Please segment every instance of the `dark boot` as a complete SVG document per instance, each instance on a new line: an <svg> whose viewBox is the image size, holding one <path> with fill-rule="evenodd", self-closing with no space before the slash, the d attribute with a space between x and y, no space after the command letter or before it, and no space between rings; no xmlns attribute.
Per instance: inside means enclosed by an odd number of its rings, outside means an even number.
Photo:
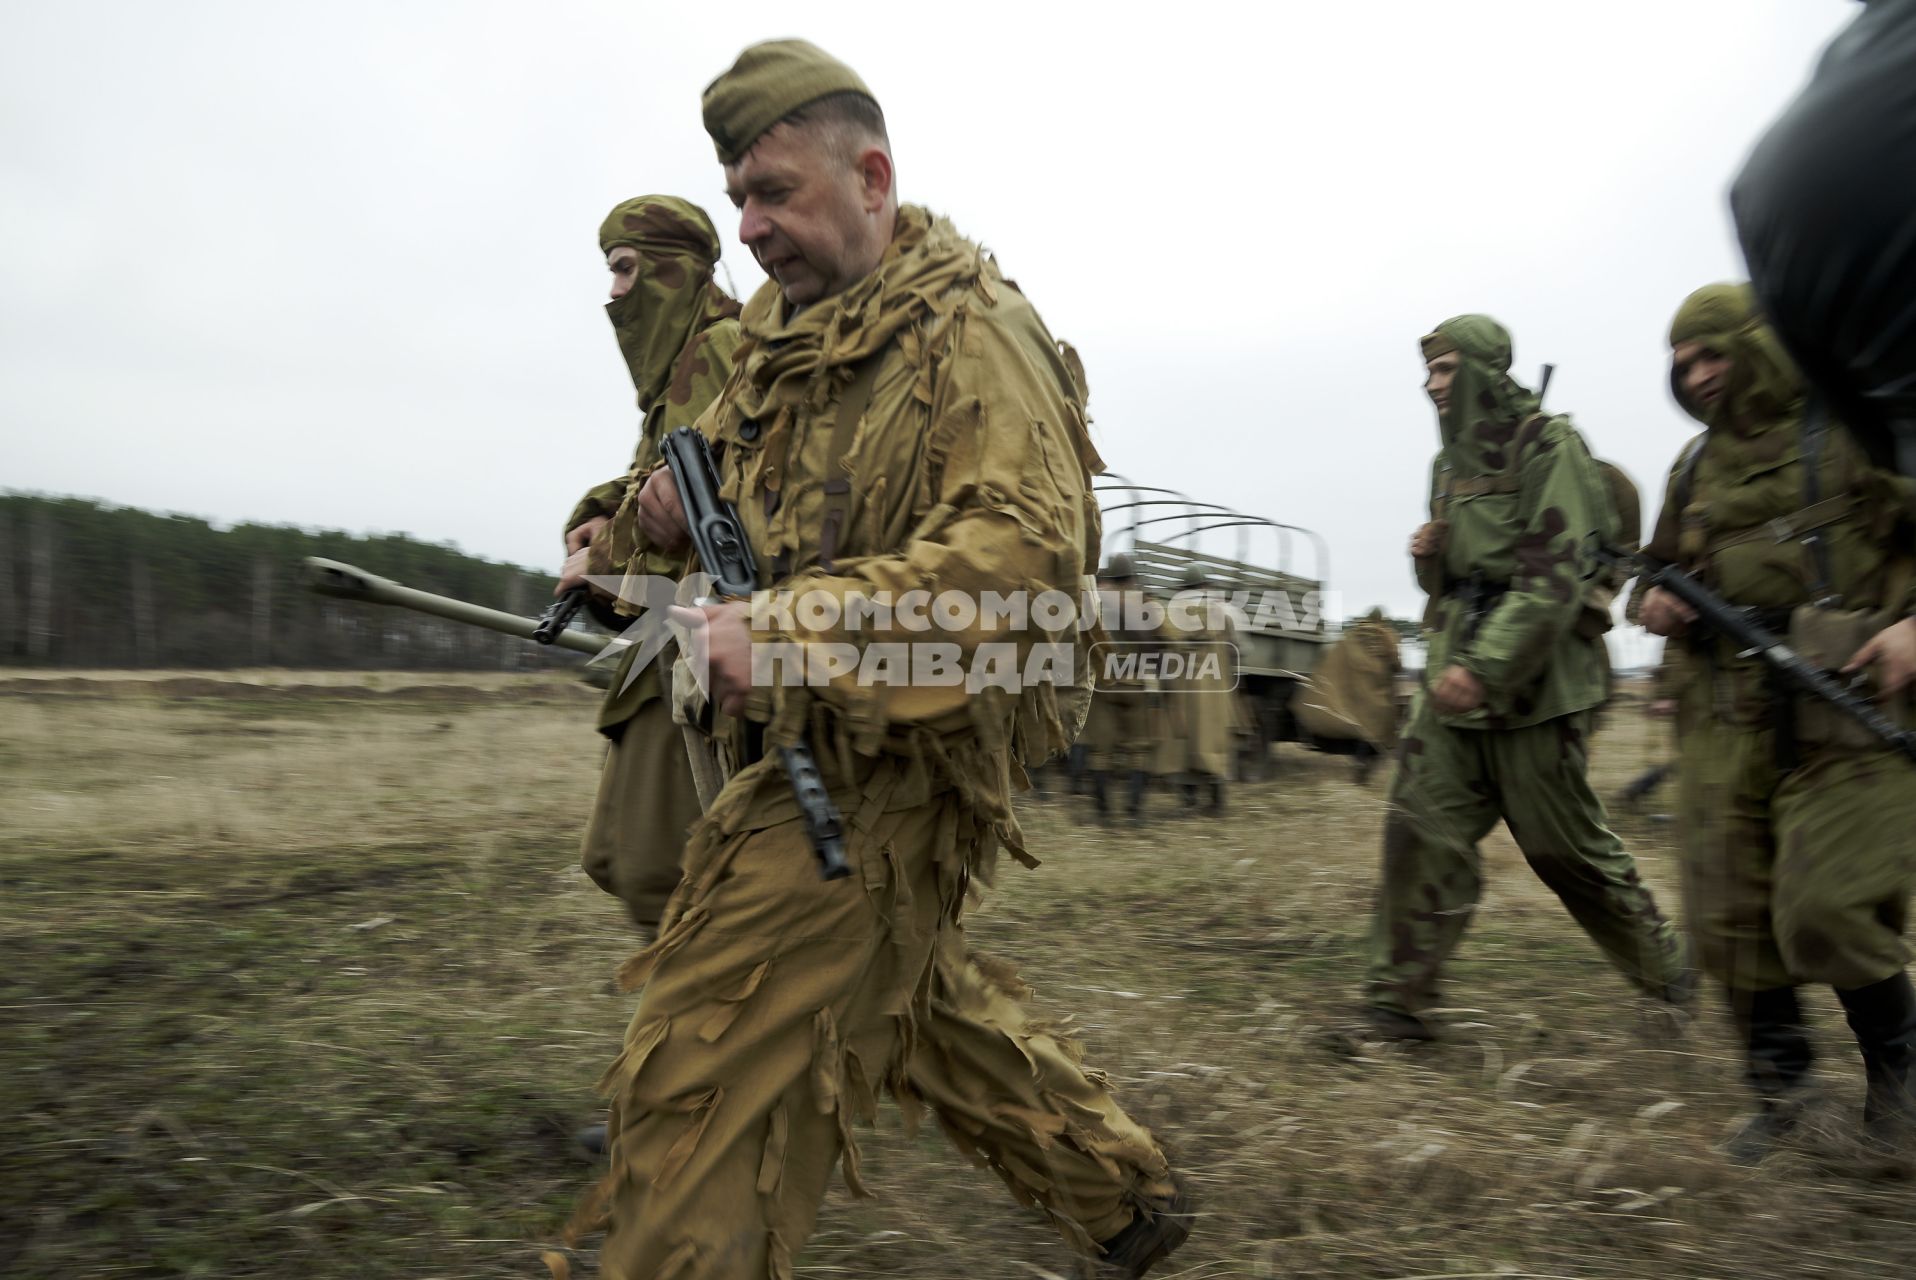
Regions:
<svg viewBox="0 0 1916 1280"><path fill-rule="evenodd" d="M575 1134L575 1139L582 1148L595 1155L605 1155L608 1141L608 1125L604 1123L597 1123L578 1130Z"/></svg>
<svg viewBox="0 0 1916 1280"><path fill-rule="evenodd" d="M1109 770L1097 770L1090 773L1091 792L1096 816L1100 825L1110 825L1109 792Z"/></svg>
<svg viewBox="0 0 1916 1280"><path fill-rule="evenodd" d="M1209 790L1209 812L1214 816L1222 815L1224 808L1224 790L1221 778L1211 777L1208 782Z"/></svg>
<svg viewBox="0 0 1916 1280"><path fill-rule="evenodd" d="M1768 1156L1796 1125L1801 1113L1803 1088L1815 1054L1804 1028L1796 988L1785 987L1759 991L1730 991L1731 1012L1746 1047L1746 1080L1758 1098L1758 1110L1724 1146L1724 1154L1734 1163L1752 1166Z"/></svg>
<svg viewBox="0 0 1916 1280"><path fill-rule="evenodd" d="M1916 1049L1916 990L1906 972L1899 972L1888 978L1861 988L1837 991L1865 1063L1868 1084L1864 1112L1864 1131L1870 1140L1892 1150L1907 1150L1916 1136Z"/></svg>
<svg viewBox="0 0 1916 1280"><path fill-rule="evenodd" d="M1358 1039L1381 1039L1409 1042L1430 1042L1438 1039L1437 1031L1419 1015L1400 1010L1365 1004L1358 1010L1358 1021L1349 1033Z"/></svg>
<svg viewBox="0 0 1916 1280"><path fill-rule="evenodd" d="M1069 783L1068 788L1069 794L1079 797L1087 793L1087 749L1081 744L1074 744L1066 753L1066 770Z"/></svg>
<svg viewBox="0 0 1916 1280"><path fill-rule="evenodd" d="M1367 742L1360 742L1353 754L1353 782L1360 786L1367 786L1373 775L1380 756L1376 749Z"/></svg>
<svg viewBox="0 0 1916 1280"><path fill-rule="evenodd" d="M1179 1178L1173 1175L1172 1181L1176 1189L1171 1199L1141 1205L1133 1221L1115 1236L1099 1243L1100 1255L1092 1264L1094 1274L1101 1280L1139 1280L1188 1238L1194 1222L1193 1201Z"/></svg>
<svg viewBox="0 0 1916 1280"><path fill-rule="evenodd" d="M1134 823L1141 823L1143 819L1144 804L1148 781L1148 774L1143 770L1132 770L1128 779L1128 815Z"/></svg>
<svg viewBox="0 0 1916 1280"><path fill-rule="evenodd" d="M1627 784L1619 794L1624 807L1634 810L1653 792L1663 784L1674 772L1674 765L1665 764L1650 768Z"/></svg>

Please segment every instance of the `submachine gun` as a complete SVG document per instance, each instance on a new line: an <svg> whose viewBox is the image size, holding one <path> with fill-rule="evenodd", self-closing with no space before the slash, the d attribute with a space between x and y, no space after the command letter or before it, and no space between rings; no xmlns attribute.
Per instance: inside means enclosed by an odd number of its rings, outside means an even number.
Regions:
<svg viewBox="0 0 1916 1280"><path fill-rule="evenodd" d="M661 444L663 456L671 472L701 566L714 580L713 590L720 600L748 599L758 585L756 564L734 506L720 497L717 471L707 439L692 427L681 427L668 433ZM825 786L811 748L804 741L778 749L824 880L847 878L851 871L845 857L843 821Z"/></svg>
<svg viewBox="0 0 1916 1280"><path fill-rule="evenodd" d="M1608 567L1640 573L1644 584L1671 592L1696 612L1699 620L1746 652L1762 658L1783 681L1829 704L1864 727L1871 735L1916 765L1916 730L1899 729L1878 707L1803 658L1746 610L1731 604L1682 568L1645 557L1638 560L1599 550L1598 559Z"/></svg>

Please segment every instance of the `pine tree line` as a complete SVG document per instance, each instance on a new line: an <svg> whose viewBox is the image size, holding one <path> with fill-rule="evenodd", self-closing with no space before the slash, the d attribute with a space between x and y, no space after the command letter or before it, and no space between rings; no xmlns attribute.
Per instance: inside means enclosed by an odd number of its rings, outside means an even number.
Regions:
<svg viewBox="0 0 1916 1280"><path fill-rule="evenodd" d="M87 499L0 492L0 666L212 668L255 667L493 670L571 665L577 658L517 639L395 609L321 597L300 585L300 561L310 555L343 561L418 588L525 615L536 614L550 598L551 575L466 555L453 546L425 543L402 534L366 536L251 523L219 530L201 518L110 506Z"/></svg>

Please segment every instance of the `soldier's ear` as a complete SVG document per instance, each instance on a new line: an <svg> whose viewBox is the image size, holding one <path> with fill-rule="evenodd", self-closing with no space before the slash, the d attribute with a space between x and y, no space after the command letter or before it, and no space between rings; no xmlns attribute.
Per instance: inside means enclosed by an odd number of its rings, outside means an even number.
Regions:
<svg viewBox="0 0 1916 1280"><path fill-rule="evenodd" d="M864 209L870 213L878 213L886 207L893 195L894 172L892 159L882 147L871 146L864 149L857 158L857 166L862 188Z"/></svg>

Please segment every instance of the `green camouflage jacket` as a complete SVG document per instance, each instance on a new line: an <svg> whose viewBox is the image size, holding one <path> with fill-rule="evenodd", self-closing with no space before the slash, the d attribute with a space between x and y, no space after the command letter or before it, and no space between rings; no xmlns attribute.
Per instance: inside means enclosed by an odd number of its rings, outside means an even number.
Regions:
<svg viewBox="0 0 1916 1280"><path fill-rule="evenodd" d="M1446 412L1439 417L1445 445L1433 464L1432 516L1449 524L1441 551L1417 564L1418 578L1432 597L1426 616L1426 685L1454 662L1478 677L1486 692L1481 708L1446 719L1455 726L1496 729L1523 727L1599 705L1607 697L1610 661L1601 639L1578 628L1587 581L1595 572L1594 552L1613 519L1600 471L1568 417L1541 415L1536 397L1509 377L1510 339L1505 329L1486 317L1466 316L1447 321L1425 340L1426 356L1455 349L1462 358Z"/></svg>

